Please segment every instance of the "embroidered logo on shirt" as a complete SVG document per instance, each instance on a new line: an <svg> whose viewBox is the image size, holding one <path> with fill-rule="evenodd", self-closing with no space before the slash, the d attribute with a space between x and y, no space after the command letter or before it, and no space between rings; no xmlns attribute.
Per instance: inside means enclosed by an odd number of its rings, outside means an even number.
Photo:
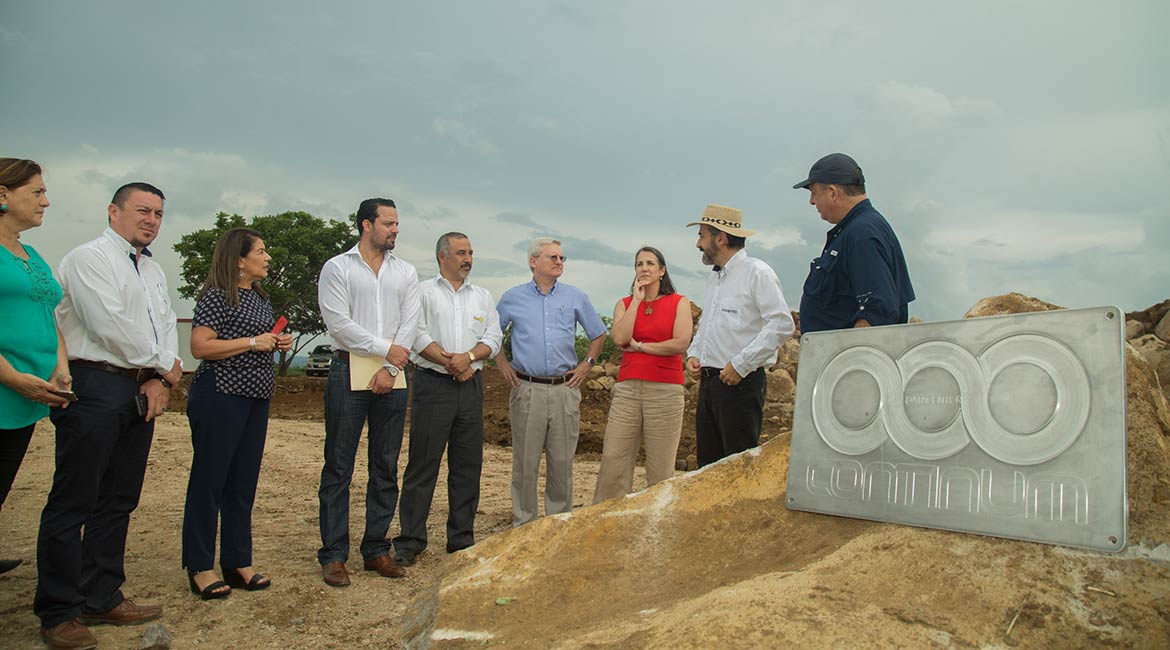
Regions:
<svg viewBox="0 0 1170 650"><path fill-rule="evenodd" d="M482 324L484 321L484 317L480 316L473 316L472 319L477 322Z"/></svg>

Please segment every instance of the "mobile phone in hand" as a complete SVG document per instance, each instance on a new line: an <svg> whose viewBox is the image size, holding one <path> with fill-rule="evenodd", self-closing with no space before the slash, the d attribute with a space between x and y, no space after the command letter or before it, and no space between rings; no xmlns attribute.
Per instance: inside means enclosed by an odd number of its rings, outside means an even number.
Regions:
<svg viewBox="0 0 1170 650"><path fill-rule="evenodd" d="M67 390L49 389L49 392L57 396L65 398L69 402L76 402L78 398L75 392L71 390Z"/></svg>
<svg viewBox="0 0 1170 650"><path fill-rule="evenodd" d="M137 414L142 417L146 417L148 410L148 403L147 396L144 394L140 393L135 395L134 400L136 407Z"/></svg>

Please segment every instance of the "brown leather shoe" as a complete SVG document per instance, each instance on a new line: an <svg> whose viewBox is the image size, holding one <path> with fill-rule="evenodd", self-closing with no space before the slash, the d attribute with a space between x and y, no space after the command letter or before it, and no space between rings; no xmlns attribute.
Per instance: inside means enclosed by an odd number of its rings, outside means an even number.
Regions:
<svg viewBox="0 0 1170 650"><path fill-rule="evenodd" d="M135 625L154 620L162 616L163 611L161 607L156 605L137 605L127 598L116 607L106 612L83 614L80 618L81 622L88 625L103 624L120 625Z"/></svg>
<svg viewBox="0 0 1170 650"><path fill-rule="evenodd" d="M405 569L398 565L389 554L385 554L373 558L364 560L364 569L368 571L375 571L383 577L392 578L400 578L406 575Z"/></svg>
<svg viewBox="0 0 1170 650"><path fill-rule="evenodd" d="M335 587L341 587L350 585L350 579L344 563L337 561L322 564L322 573L324 582L328 585Z"/></svg>
<svg viewBox="0 0 1170 650"><path fill-rule="evenodd" d="M97 647L97 640L85 625L81 624L77 618L57 625L51 628L41 630L41 635L46 644L54 650L89 650Z"/></svg>

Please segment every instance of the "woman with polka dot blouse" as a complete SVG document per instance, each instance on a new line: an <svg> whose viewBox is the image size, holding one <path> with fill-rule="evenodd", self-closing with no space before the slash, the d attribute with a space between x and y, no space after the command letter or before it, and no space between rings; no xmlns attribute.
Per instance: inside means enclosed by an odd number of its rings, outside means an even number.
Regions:
<svg viewBox="0 0 1170 650"><path fill-rule="evenodd" d="M216 244L209 273L198 298L192 324L191 353L202 360L190 387L187 411L192 432L193 458L185 505L182 539L182 562L188 573L190 590L205 600L229 596L232 587L253 591L266 588L272 583L252 568L251 515L266 436L270 400L274 384L273 350L288 351L292 346L292 336L271 334L275 319L270 302L257 281L267 277L270 257L258 231L239 227L226 232ZM213 569L217 523L220 530L220 561L222 581Z"/></svg>

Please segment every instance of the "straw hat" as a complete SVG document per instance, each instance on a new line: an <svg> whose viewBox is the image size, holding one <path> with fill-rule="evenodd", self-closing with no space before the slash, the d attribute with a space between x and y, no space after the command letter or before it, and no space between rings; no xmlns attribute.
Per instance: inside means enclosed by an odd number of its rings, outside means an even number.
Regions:
<svg viewBox="0 0 1170 650"><path fill-rule="evenodd" d="M740 237L747 237L755 234L755 231L742 229L742 211L735 208L713 204L709 204L705 208L700 221L689 223L686 227L705 224L712 228L717 229L732 235Z"/></svg>

